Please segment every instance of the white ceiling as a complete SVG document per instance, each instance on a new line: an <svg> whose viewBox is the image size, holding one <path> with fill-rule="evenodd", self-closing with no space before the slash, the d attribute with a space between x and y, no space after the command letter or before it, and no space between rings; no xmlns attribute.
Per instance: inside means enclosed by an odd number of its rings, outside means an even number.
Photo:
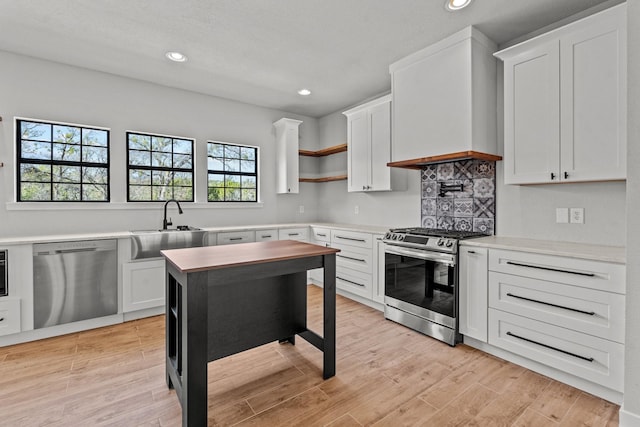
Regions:
<svg viewBox="0 0 640 427"><path fill-rule="evenodd" d="M324 116L390 89L389 64L472 24L499 45L591 7L618 0L476 0L466 9L453 14L444 10L444 0L0 0L0 49L180 88L315 117ZM169 49L186 53L189 60L182 64L169 62L164 55ZM314 92L304 99L295 92L304 86Z"/></svg>

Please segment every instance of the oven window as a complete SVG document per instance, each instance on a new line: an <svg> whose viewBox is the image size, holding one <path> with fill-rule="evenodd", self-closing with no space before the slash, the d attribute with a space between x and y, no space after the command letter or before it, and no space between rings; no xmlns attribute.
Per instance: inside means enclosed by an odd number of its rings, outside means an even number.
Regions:
<svg viewBox="0 0 640 427"><path fill-rule="evenodd" d="M423 260L411 257L385 253L385 268L386 272L385 283L385 295L416 306L451 317L455 317L455 272L453 267L438 262Z"/></svg>

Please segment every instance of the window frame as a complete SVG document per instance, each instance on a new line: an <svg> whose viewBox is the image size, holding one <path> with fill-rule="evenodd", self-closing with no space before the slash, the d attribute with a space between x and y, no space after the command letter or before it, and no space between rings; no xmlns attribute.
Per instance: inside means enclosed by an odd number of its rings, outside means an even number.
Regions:
<svg viewBox="0 0 640 427"><path fill-rule="evenodd" d="M132 169L137 170L146 170L150 171L152 180L154 171L185 172L190 172L192 177L191 182L191 199L187 200L175 199L181 202L187 203L195 201L195 183L196 179L195 172L195 159L196 139L194 138L137 131L126 131L125 137L126 151L126 181L127 203L149 203L164 202L174 198L173 191L175 186L171 185L172 191L172 196L164 200L141 200L131 199L131 193L130 172ZM129 139L130 135L136 135L153 138L167 138L172 140L172 147L171 151L172 165L175 154L184 155L184 153L176 153L174 150L174 140L191 141L191 168L160 167L151 165L150 166L130 165L130 157L131 151L143 152L148 150L143 150L131 149L129 146ZM153 196L153 181L147 186L151 188L151 195ZM147 151L150 155L154 152L151 148ZM183 186L179 187L188 188Z"/></svg>
<svg viewBox="0 0 640 427"><path fill-rule="evenodd" d="M207 203L221 204L224 203L243 203L256 204L260 203L260 185L259 181L260 173L259 163L260 155L260 147L252 145L235 143L213 140L208 140L206 153L207 157L207 168L206 183ZM209 195L209 188L229 188L227 187L209 187L209 174L220 174L237 176L241 177L246 176L255 177L255 200L225 200L210 200ZM247 172L209 169L209 148L210 144L214 144L237 147L254 150L254 156L255 170L253 173ZM239 190L243 190L241 186Z"/></svg>
<svg viewBox="0 0 640 427"><path fill-rule="evenodd" d="M111 195L111 129L104 127L57 121L19 117L14 118L16 168L15 199L17 203L110 203ZM23 181L21 177L23 164L51 165L50 182L34 181L33 182L50 185L50 199L44 200L22 199L21 183L33 181ZM33 140L27 139L23 141L45 142L51 144L52 152L50 160L25 158L22 154L23 143L22 132L22 122L51 126L51 135L48 141ZM53 130L53 126L80 128L80 135L79 144L72 144L80 147L80 161L53 160L53 144L56 144ZM55 183L53 171L54 166L68 166L81 168L79 181L73 184L80 184L80 200L53 199L54 192L53 187ZM82 172L83 167L97 167L106 169L106 181L104 185L106 189L106 196L104 200L91 200L83 199L82 189L85 184ZM106 146L107 156L106 163L82 161L82 147L94 147L83 143L83 131L106 131Z"/></svg>

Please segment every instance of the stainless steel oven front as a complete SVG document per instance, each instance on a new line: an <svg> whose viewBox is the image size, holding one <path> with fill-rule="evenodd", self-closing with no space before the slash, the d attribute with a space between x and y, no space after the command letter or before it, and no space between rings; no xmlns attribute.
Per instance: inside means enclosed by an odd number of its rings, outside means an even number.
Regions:
<svg viewBox="0 0 640 427"><path fill-rule="evenodd" d="M458 286L457 253L443 253L431 250L419 249L385 244L385 317L454 346L460 339L457 326L458 300L457 296Z"/></svg>

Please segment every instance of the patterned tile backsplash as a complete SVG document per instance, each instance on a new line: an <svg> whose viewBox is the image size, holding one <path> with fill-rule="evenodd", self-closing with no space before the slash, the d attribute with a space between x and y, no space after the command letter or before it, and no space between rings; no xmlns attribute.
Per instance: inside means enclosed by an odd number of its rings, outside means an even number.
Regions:
<svg viewBox="0 0 640 427"><path fill-rule="evenodd" d="M489 234L494 234L495 215L495 162L479 160L466 160L460 161L430 165L424 167L421 174L421 221L423 227L482 232ZM457 185L454 191L446 191L441 196L440 189L442 184L450 188Z"/></svg>

